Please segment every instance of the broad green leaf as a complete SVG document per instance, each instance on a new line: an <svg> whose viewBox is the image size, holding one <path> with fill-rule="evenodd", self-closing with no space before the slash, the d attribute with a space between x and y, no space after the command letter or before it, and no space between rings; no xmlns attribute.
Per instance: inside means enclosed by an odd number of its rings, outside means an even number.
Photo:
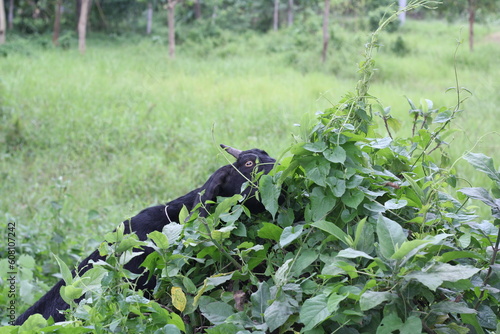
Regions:
<svg viewBox="0 0 500 334"><path fill-rule="evenodd" d="M228 239L231 235L231 231L237 228L236 227L233 223L233 225L226 226L216 230L214 230L211 232L211 236L213 239L218 241L221 242L225 239Z"/></svg>
<svg viewBox="0 0 500 334"><path fill-rule="evenodd" d="M203 296L199 306L202 315L212 323L216 325L219 324L224 323L226 319L230 316L234 314L233 307L224 302L216 301L208 303L207 304L203 303Z"/></svg>
<svg viewBox="0 0 500 334"><path fill-rule="evenodd" d="M385 208L389 210L394 210L399 209L405 207L408 203L406 200L402 199L390 199L384 203Z"/></svg>
<svg viewBox="0 0 500 334"><path fill-rule="evenodd" d="M484 328L486 328L492 330L496 329L498 321L497 315L492 309L492 308L487 305L483 304L481 304L478 309L478 318L480 325Z"/></svg>
<svg viewBox="0 0 500 334"><path fill-rule="evenodd" d="M135 234L127 234L123 239L119 241L118 245L116 248L116 252L118 253L122 253L128 251L130 251L135 248L143 244L137 237Z"/></svg>
<svg viewBox="0 0 500 334"><path fill-rule="evenodd" d="M242 195L236 194L231 197L225 198L222 202L217 205L214 214L213 213L214 220L217 220L222 214L227 212L243 198Z"/></svg>
<svg viewBox="0 0 500 334"><path fill-rule="evenodd" d="M426 244L431 244L433 245L438 244L447 238L452 236L452 234L446 234L442 233L434 236L428 236L424 239L418 239L410 241L405 241L397 251L393 255L390 259L394 259L398 260L405 257L409 258L415 255L417 252L426 247Z"/></svg>
<svg viewBox="0 0 500 334"><path fill-rule="evenodd" d="M375 214L384 213L386 210L386 208L382 205L379 203L375 201L371 202L370 202L363 205L363 207L375 215Z"/></svg>
<svg viewBox="0 0 500 334"><path fill-rule="evenodd" d="M361 257L369 259L373 259L374 258L364 252L356 250L351 248L347 248L347 249L342 250L338 253L337 257L348 258L356 258Z"/></svg>
<svg viewBox="0 0 500 334"><path fill-rule="evenodd" d="M416 239L418 240L404 241L403 243L391 257L391 259L398 260L402 259L405 256L411 251L417 248L417 247L432 242L429 240L424 240Z"/></svg>
<svg viewBox="0 0 500 334"><path fill-rule="evenodd" d="M355 237L353 245L354 248L357 248L358 243L359 243L364 231L365 226L367 218L368 217L365 217L359 221L356 227L355 233Z"/></svg>
<svg viewBox="0 0 500 334"><path fill-rule="evenodd" d="M500 174L495 170L493 159L481 153L469 153L464 156L464 159L470 163L475 169L484 173L491 179L496 182L500 184Z"/></svg>
<svg viewBox="0 0 500 334"><path fill-rule="evenodd" d="M399 224L392 220L381 215L379 215L377 222L376 233L377 233L381 255L387 259L391 258L397 250L406 240L406 238L402 228Z"/></svg>
<svg viewBox="0 0 500 334"><path fill-rule="evenodd" d="M87 271L82 277L82 282L85 283L78 286L83 288L82 295L90 291L96 291L101 288L102 284L102 280L109 272L101 266L95 266Z"/></svg>
<svg viewBox="0 0 500 334"><path fill-rule="evenodd" d="M461 314L460 316L462 320L465 324L472 325L470 326L474 327L476 333L479 334L485 334L485 333L480 324L478 320L478 318L477 314Z"/></svg>
<svg viewBox="0 0 500 334"><path fill-rule="evenodd" d="M411 188L414 192L415 196L410 197L409 199L411 199L415 201L415 206L416 204L419 208L422 207L422 203L425 199L425 195L423 190L418 184L411 176L406 173L402 173L402 174L405 179L410 185Z"/></svg>
<svg viewBox="0 0 500 334"><path fill-rule="evenodd" d="M147 304L151 301L150 300L137 294L135 294L125 298L125 302L131 304Z"/></svg>
<svg viewBox="0 0 500 334"><path fill-rule="evenodd" d="M359 301L360 305L360 309L363 311L366 311L376 307L377 306L384 302L389 301L394 298L393 294L389 291L381 292L371 291L369 290L364 292L361 296Z"/></svg>
<svg viewBox="0 0 500 334"><path fill-rule="evenodd" d="M480 200L486 204L491 207L495 207L496 205L494 200L486 189L478 187L471 187L469 188L463 188L459 190L459 191L463 193L469 197L475 199Z"/></svg>
<svg viewBox="0 0 500 334"><path fill-rule="evenodd" d="M303 230L303 226L301 225L297 225L295 226L291 226L285 227L280 237L279 243L282 248L286 247L288 245L295 240L301 236Z"/></svg>
<svg viewBox="0 0 500 334"><path fill-rule="evenodd" d="M172 245L176 243L180 237L183 230L183 226L181 224L175 223L172 223L165 225L162 232L167 236L169 245Z"/></svg>
<svg viewBox="0 0 500 334"><path fill-rule="evenodd" d="M31 315L25 322L20 329L23 329L27 331L27 333L35 333L40 329L47 327L48 323L46 319L40 314L36 313L36 314ZM17 329L11 333L17 333L18 333ZM12 332L11 331L7 331L6 333L10 333ZM19 330L19 333L23 331Z"/></svg>
<svg viewBox="0 0 500 334"><path fill-rule="evenodd" d="M436 257L436 261L441 262L448 262L461 258L474 258L478 259L483 260L485 259L480 255L475 252L467 251L452 251L444 253L440 256Z"/></svg>
<svg viewBox="0 0 500 334"><path fill-rule="evenodd" d="M332 149L326 149L323 153L324 157L329 161L335 163L339 163L343 164L345 162L346 158L346 152L341 146L337 146Z"/></svg>
<svg viewBox="0 0 500 334"><path fill-rule="evenodd" d="M285 323L288 319L294 312L290 304L286 301L275 300L265 311L264 314L265 321L268 326L270 331L273 331Z"/></svg>
<svg viewBox="0 0 500 334"><path fill-rule="evenodd" d="M453 117L453 111L449 110L445 110L441 112L435 117L435 118L432 123L444 123L452 119Z"/></svg>
<svg viewBox="0 0 500 334"><path fill-rule="evenodd" d="M153 231L147 235L156 245L159 249L168 249L169 245L168 237L164 234L158 231Z"/></svg>
<svg viewBox="0 0 500 334"><path fill-rule="evenodd" d="M252 315L258 319L263 317L264 313L268 306L268 302L271 298L270 288L267 282L259 282L257 291L251 294L250 299L252 303ZM260 320L263 322L263 319Z"/></svg>
<svg viewBox="0 0 500 334"><path fill-rule="evenodd" d="M431 308L432 312L436 312L442 314L454 313L461 314L476 314L477 312L476 310L468 307L466 303L462 302L443 301L438 303L431 306Z"/></svg>
<svg viewBox="0 0 500 334"><path fill-rule="evenodd" d="M336 293L332 293L328 298L327 305L328 310L331 314L332 313L336 312L339 308L340 302L341 302L348 297L348 294L346 294L340 295Z"/></svg>
<svg viewBox="0 0 500 334"><path fill-rule="evenodd" d="M382 149L388 147L392 142L392 138L388 137L384 137L386 138L378 138L374 139L367 144L365 145L373 148L378 149Z"/></svg>
<svg viewBox="0 0 500 334"><path fill-rule="evenodd" d="M323 221L318 221L311 224L311 226L318 228L334 236L341 241L349 245L352 243L350 241L351 239L347 234L334 224L333 223L322 220Z"/></svg>
<svg viewBox="0 0 500 334"><path fill-rule="evenodd" d="M18 260L17 262L19 265L20 266L27 269L33 269L35 265L35 261L33 257L29 255L23 254L21 255L20 255Z"/></svg>
<svg viewBox="0 0 500 334"><path fill-rule="evenodd" d="M196 287L192 280L189 277L185 276L182 279L182 283L186 291L191 294L195 294L196 292Z"/></svg>
<svg viewBox="0 0 500 334"><path fill-rule="evenodd" d="M321 294L306 300L303 304L300 310L299 317L300 315L300 322L304 324L305 326L303 330L304 332L312 329L325 320L329 317L331 313L328 308L328 304L327 295Z"/></svg>
<svg viewBox="0 0 500 334"><path fill-rule="evenodd" d="M231 279L234 273L230 273L228 274L219 274L211 276L206 279L206 284L209 286L214 286L214 287L224 283Z"/></svg>
<svg viewBox="0 0 500 334"><path fill-rule="evenodd" d="M399 131L401 127L401 122L396 119L396 118L391 117L387 119L388 126L389 125L395 132L399 132Z"/></svg>
<svg viewBox="0 0 500 334"><path fill-rule="evenodd" d="M363 200L365 196L363 192L357 189L351 189L344 193L345 194L341 197L341 201L348 207L356 209Z"/></svg>
<svg viewBox="0 0 500 334"><path fill-rule="evenodd" d="M220 334L231 334L235 333L240 334L250 334L250 332L244 331L243 332L243 328L267 329L269 327L265 324L257 323L251 318L246 314L242 312L238 312L229 317L224 324L218 326L229 325L229 324L239 326L231 331L225 331ZM251 333L260 334L266 334L262 331L255 331ZM207 334L212 332L206 331Z"/></svg>
<svg viewBox="0 0 500 334"><path fill-rule="evenodd" d="M329 173L331 164L326 160L319 157L314 157L314 159L311 159L305 163L304 167L306 173L306 177L315 183L321 186L326 186L326 179Z"/></svg>
<svg viewBox="0 0 500 334"><path fill-rule="evenodd" d="M382 319L382 320L376 331L376 334L391 334L401 329L403 325L403 323L396 313L391 313L387 315ZM419 332L414 332L416 333L410 333L412 334L416 334Z"/></svg>
<svg viewBox="0 0 500 334"><path fill-rule="evenodd" d="M311 203L312 216L312 220L315 221L322 219L324 219L327 214L332 210L335 205L336 201L335 197L332 196L325 192L325 189L321 187L315 187L311 193L310 197Z"/></svg>
<svg viewBox="0 0 500 334"><path fill-rule="evenodd" d="M183 205L179 214L179 222L177 223L181 223L181 224L185 222L189 216L189 211L185 205Z"/></svg>
<svg viewBox="0 0 500 334"><path fill-rule="evenodd" d="M274 276L274 278L276 286L280 287L284 285L288 280L288 275L291 264L291 263L293 259L289 259L286 261L279 267Z"/></svg>
<svg viewBox="0 0 500 334"><path fill-rule="evenodd" d="M270 212L273 218L274 219L279 207L278 200L281 193L281 190L279 186L273 183L273 177L270 175L262 175L259 181L259 192L262 199L262 203L266 209L266 210Z"/></svg>
<svg viewBox="0 0 500 334"><path fill-rule="evenodd" d="M326 181L331 190L333 194L336 198L339 198L345 193L346 189L346 182L344 179L340 179L335 177L327 177Z"/></svg>
<svg viewBox="0 0 500 334"><path fill-rule="evenodd" d="M475 199L480 200L486 204L491 207L492 215L496 218L500 218L500 199L493 199L487 190L483 188L474 187L472 188L463 188L458 191L463 193L469 197Z"/></svg>
<svg viewBox="0 0 500 334"><path fill-rule="evenodd" d="M56 260L59 266L63 279L64 280L66 285L71 285L73 281L73 276L71 272L67 266L57 255L53 254L52 254Z"/></svg>
<svg viewBox="0 0 500 334"><path fill-rule="evenodd" d="M186 306L187 302L187 300L182 288L173 286L171 289L171 292L172 304L175 308L181 312L183 312Z"/></svg>
<svg viewBox="0 0 500 334"><path fill-rule="evenodd" d="M258 236L265 239L271 239L269 240L279 241L283 230L282 228L274 224L270 223L263 223L263 227L262 228L258 230Z"/></svg>
<svg viewBox="0 0 500 334"><path fill-rule="evenodd" d="M244 210L243 206L237 204L233 206L231 211L224 213L222 213L219 217L221 221L232 224L238 220L244 211Z"/></svg>
<svg viewBox="0 0 500 334"><path fill-rule="evenodd" d="M348 189L352 189L356 188L361 185L361 184L364 180L364 177L360 175L354 174L346 181L346 188Z"/></svg>
<svg viewBox="0 0 500 334"><path fill-rule="evenodd" d="M295 262L293 263L291 271L295 277L297 277L303 274L303 270L313 263L318 257L319 255L317 251L313 249L304 249L300 254Z"/></svg>
<svg viewBox="0 0 500 334"><path fill-rule="evenodd" d="M60 294L64 301L69 304L73 303L74 300L82 296L83 290L72 285L64 285L66 286L61 286L60 290Z"/></svg>
<svg viewBox="0 0 500 334"><path fill-rule="evenodd" d="M425 271L412 272L405 276L406 279L415 279L433 291L434 291L445 281L451 282L455 282L462 279L467 279L475 274L481 270L479 268L475 268L471 266L461 265L455 265L455 266L445 263L438 263L433 266Z"/></svg>
<svg viewBox="0 0 500 334"><path fill-rule="evenodd" d="M160 329L154 332L154 334L181 334L181 332L179 328L173 324L168 324L166 325Z"/></svg>
<svg viewBox="0 0 500 334"><path fill-rule="evenodd" d="M414 316L410 316L402 326L399 332L401 334L415 334L422 333L422 320L418 317Z"/></svg>
<svg viewBox="0 0 500 334"><path fill-rule="evenodd" d="M321 141L319 141L312 143L308 143L303 146L303 148L311 152L313 152L317 153L325 151L326 148L327 150L327 145L325 142Z"/></svg>

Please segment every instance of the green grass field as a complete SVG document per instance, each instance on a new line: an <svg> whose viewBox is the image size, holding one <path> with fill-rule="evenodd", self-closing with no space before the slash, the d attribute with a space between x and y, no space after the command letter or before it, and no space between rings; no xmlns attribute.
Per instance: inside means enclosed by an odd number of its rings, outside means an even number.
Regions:
<svg viewBox="0 0 500 334"><path fill-rule="evenodd" d="M242 149L260 147L277 158L293 141L293 134L298 132L296 124L336 102L347 92L354 89L357 79L357 65L368 37L368 32L352 32L338 26L333 39L341 46L331 45L328 63L320 65L320 35L291 31L265 35L231 36L216 48L211 48L209 43L186 42L179 46L176 61L168 60L166 46L149 39L135 38L131 44L123 40L89 39L87 54L41 46L40 40L49 40L49 36L29 41L18 38L5 48L6 57L0 59L0 209L2 229L11 221L16 222L18 252L32 256L37 260L33 273L38 280L32 280L31 292L21 296L22 307L38 298L44 289L55 281L50 276L59 271L50 253L55 253L71 266L102 241L102 235L146 206L171 200L199 186L218 167L228 162L218 149L218 144L223 143ZM468 51L464 24L411 21L397 33L381 35L381 48L376 58L379 70L373 80L371 92L403 122L402 135L410 133L409 107L405 95L417 104L424 99L433 100L436 106L455 106L456 94L445 89L455 85L454 58L457 40L465 39L458 51L456 65L460 84L474 93L464 106L465 111L455 124L460 131L450 138L452 159L457 159L467 151L482 152L495 158L497 150L499 119L496 115L500 101L500 43L490 40L489 35L500 30L499 26L477 25L475 52ZM458 162L457 167L462 176L475 185L488 184L464 162ZM408 50L404 57L392 51L397 35L402 37Z"/></svg>

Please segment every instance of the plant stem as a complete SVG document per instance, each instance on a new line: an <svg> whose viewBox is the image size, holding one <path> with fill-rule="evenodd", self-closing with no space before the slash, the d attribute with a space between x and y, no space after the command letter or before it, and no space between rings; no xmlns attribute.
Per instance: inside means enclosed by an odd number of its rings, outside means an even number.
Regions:
<svg viewBox="0 0 500 334"><path fill-rule="evenodd" d="M474 309L478 310L485 293L485 291L484 287L486 287L491 276L493 271L493 266L496 262L497 257L498 255L500 243L500 227L499 229L496 242L494 247L493 248L493 252L489 265L488 271L485 277L483 284L483 288L474 307ZM498 226L500 225L500 221L499 219L495 219L495 225Z"/></svg>
<svg viewBox="0 0 500 334"><path fill-rule="evenodd" d="M225 250L219 242L214 239L213 238L211 234L210 228L207 223L205 219L202 219L202 222L206 229L208 234L208 237L224 256L229 259L232 264L239 270L243 267Z"/></svg>

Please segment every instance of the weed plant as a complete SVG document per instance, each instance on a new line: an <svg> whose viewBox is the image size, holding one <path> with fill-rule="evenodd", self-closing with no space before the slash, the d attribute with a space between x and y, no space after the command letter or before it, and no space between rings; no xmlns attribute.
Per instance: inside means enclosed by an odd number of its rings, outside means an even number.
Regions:
<svg viewBox="0 0 500 334"><path fill-rule="evenodd" d="M454 200L437 200L456 171L448 163L427 175L423 172L433 164L405 176L405 184L386 185L397 180L362 169L380 165L395 174L395 151L389 152L382 142L367 140L383 134L383 122L371 129L371 119L357 119L351 111L370 109L358 102L340 97L356 80L355 69L364 32L352 33L337 26L332 40L342 47L332 47L326 67L318 66L319 34L306 29L259 36L228 36L221 41L181 45L176 61L169 61L157 40L139 40L136 45L91 40L85 57L72 50L51 49L44 43L32 45L20 40L9 46L0 65L1 128L0 209L6 222L17 222L21 288L18 303L20 313L54 283L59 269L51 254L57 254L62 263L73 264L101 242L103 234L145 206L167 201L192 189L225 160L214 149L219 141L241 148L260 147L276 155L289 144L292 133L298 138L277 174L261 179L262 194L273 217L251 223L242 217L211 217L208 224L216 233L223 224L249 224L247 236L219 234L225 247L249 267L234 276L225 267L215 245L203 254L219 268L198 269L196 279L189 278L181 265L177 277L161 274L168 289L161 298L176 312L167 312L124 286L117 294L103 286L97 293L131 301L121 314L92 305L87 317L78 312L70 317L96 324L114 317L120 321L98 331L119 331L129 326L128 313L142 314L130 320L140 329L166 322L169 329L183 329L176 316L187 295L190 305L197 296L201 312L212 325L222 316L245 322L223 284L231 280L251 291L252 308L271 306L259 299L272 288L256 284L255 265L266 264L265 276L274 278L273 301L277 312L288 317L260 319L269 328L289 328L298 319L308 329L322 325L325 331L364 320L362 312L370 311L370 329L399 303L396 297L411 287L428 295L434 289L421 280L407 279L405 271L416 272L437 260L438 265L474 265L478 268L488 268L486 243L494 243L494 227L489 230L450 217L437 224L427 213L446 215L461 207ZM375 57L377 72L371 82L370 94L377 97L380 115L390 119L385 101L391 101L390 116L403 120L399 129L391 129L394 136L416 144L425 153L425 138L410 139L415 120L431 137L440 128L422 118L431 99L436 107L456 105L456 94L442 94L453 83L454 65L458 67L461 84L475 93L466 103L473 116L455 120L461 131L446 139L453 142L451 151L436 150L452 162L471 149L493 155L496 124L493 113L498 102L498 45L480 41L489 28L479 26L479 43L474 54L462 49L455 59L454 51L460 28L440 22L411 22L394 34L380 34L378 42L383 45ZM324 158L371 180L365 188L374 193L384 191L384 204L372 195L358 195L355 174L330 176L350 183L347 197L336 186L321 180ZM471 287L452 285L453 297L465 297L467 305L461 305L443 326L469 326L491 329L469 316L477 309ZM418 330L417 320L422 312L432 317L421 322L425 327L446 307L445 300L434 297L434 302L427 298L424 307L386 320L401 331L404 326ZM180 242L167 230L165 236L151 236L164 260L170 255L172 244ZM277 207L274 188L286 183L290 199L305 207ZM455 166L471 184L485 185L488 179L459 164ZM206 223L193 217L187 223L196 238L207 238L199 229ZM467 256L440 261L436 248L452 252L469 252ZM409 50L406 56L392 52L390 47L400 36ZM228 314L209 314L213 304L223 302L232 309ZM292 299L306 301L306 296L315 302L308 302L309 316L299 312ZM482 293L482 300L493 312L498 308L493 295ZM436 232L450 227L457 234L458 242ZM343 314L326 321L318 307ZM244 244L244 240L258 236L268 241L263 250L258 242ZM470 269L470 277L488 284L482 272ZM413 221L402 230L391 222L402 218ZM330 248L331 252L321 258L311 245ZM185 255L199 256L200 248L186 246ZM151 324L145 315L156 310L158 323ZM359 166L347 166L340 148ZM99 266L92 274L96 281L107 271ZM401 163L410 168L418 155L412 155ZM379 228L398 239L390 245ZM224 204L227 212L239 200L235 197ZM359 241L377 238L380 248ZM420 301L407 299L401 306L412 307ZM390 211L389 217L377 218L377 210ZM455 314L467 314L468 320L458 321ZM310 117L316 110L326 110L322 115ZM66 276L68 285L81 283ZM338 252L347 247L350 253L339 256ZM312 280L299 278L303 270ZM486 144L476 142L486 133ZM331 260L339 266L322 267ZM419 117L407 117L409 108ZM96 319L99 310L108 318ZM219 326L239 326L235 321ZM292 227L292 218L303 222ZM391 283L403 290L389 289ZM328 136L329 129L340 129ZM197 320L200 327L209 323ZM354 139L365 146L353 145ZM464 230L464 222L473 227ZM405 95L416 105L409 105Z"/></svg>

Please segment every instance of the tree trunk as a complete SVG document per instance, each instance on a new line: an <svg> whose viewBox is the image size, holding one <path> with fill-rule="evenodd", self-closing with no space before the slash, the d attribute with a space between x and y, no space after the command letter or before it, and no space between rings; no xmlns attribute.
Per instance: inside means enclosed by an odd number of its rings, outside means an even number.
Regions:
<svg viewBox="0 0 500 334"><path fill-rule="evenodd" d="M81 0L81 4L80 15L78 23L79 48L80 53L84 54L85 53L86 45L86 32L88 17L88 13L90 5L90 0Z"/></svg>
<svg viewBox="0 0 500 334"><path fill-rule="evenodd" d="M0 0L0 44L4 44L5 43L6 29L6 18L5 13L4 0Z"/></svg>
<svg viewBox="0 0 500 334"><path fill-rule="evenodd" d="M279 20L279 0L274 0L274 5L273 22L273 30L276 31L278 30Z"/></svg>
<svg viewBox="0 0 500 334"><path fill-rule="evenodd" d="M293 25L294 17L294 0L290 0L288 1L287 14L287 23L288 27L291 27Z"/></svg>
<svg viewBox="0 0 500 334"><path fill-rule="evenodd" d="M14 10L14 0L10 0L9 4L8 19L8 27L11 31L13 28Z"/></svg>
<svg viewBox="0 0 500 334"><path fill-rule="evenodd" d="M59 42L60 29L61 15L62 0L56 0L55 9L55 17L53 31L53 37L52 39L53 45L58 46Z"/></svg>
<svg viewBox="0 0 500 334"><path fill-rule="evenodd" d="M100 17L102 22L102 27L106 30L108 30L108 24L103 10L100 4L99 0L96 0L95 3ZM89 10L90 12L91 5L89 5Z"/></svg>
<svg viewBox="0 0 500 334"><path fill-rule="evenodd" d="M473 51L474 45L474 21L475 23L476 1L474 0L468 0L469 8L469 45L470 51Z"/></svg>
<svg viewBox="0 0 500 334"><path fill-rule="evenodd" d="M330 4L330 0L325 0L323 18L323 41L322 60L323 64L326 60L328 46L329 38L330 40L329 27L329 20Z"/></svg>
<svg viewBox="0 0 500 334"><path fill-rule="evenodd" d="M151 2L148 2L147 7L147 19L146 34L149 35L151 34L152 28L153 9L153 6Z"/></svg>
<svg viewBox="0 0 500 334"><path fill-rule="evenodd" d="M399 15L400 24L403 26L406 20L406 12L402 11ZM399 0L399 9L402 9L406 7L407 5L407 0Z"/></svg>
<svg viewBox="0 0 500 334"><path fill-rule="evenodd" d="M196 19L200 19L201 17L201 7L200 0L195 0L194 4L195 18Z"/></svg>
<svg viewBox="0 0 500 334"><path fill-rule="evenodd" d="M76 0L75 9L76 10L75 14L77 19L76 22L77 23L76 28L77 33L78 31L78 27L80 15L81 12L82 0Z"/></svg>
<svg viewBox="0 0 500 334"><path fill-rule="evenodd" d="M169 57L172 59L176 58L175 57L175 5L177 4L177 0L168 0L167 6L168 14L167 12L168 26L168 30L169 50Z"/></svg>

